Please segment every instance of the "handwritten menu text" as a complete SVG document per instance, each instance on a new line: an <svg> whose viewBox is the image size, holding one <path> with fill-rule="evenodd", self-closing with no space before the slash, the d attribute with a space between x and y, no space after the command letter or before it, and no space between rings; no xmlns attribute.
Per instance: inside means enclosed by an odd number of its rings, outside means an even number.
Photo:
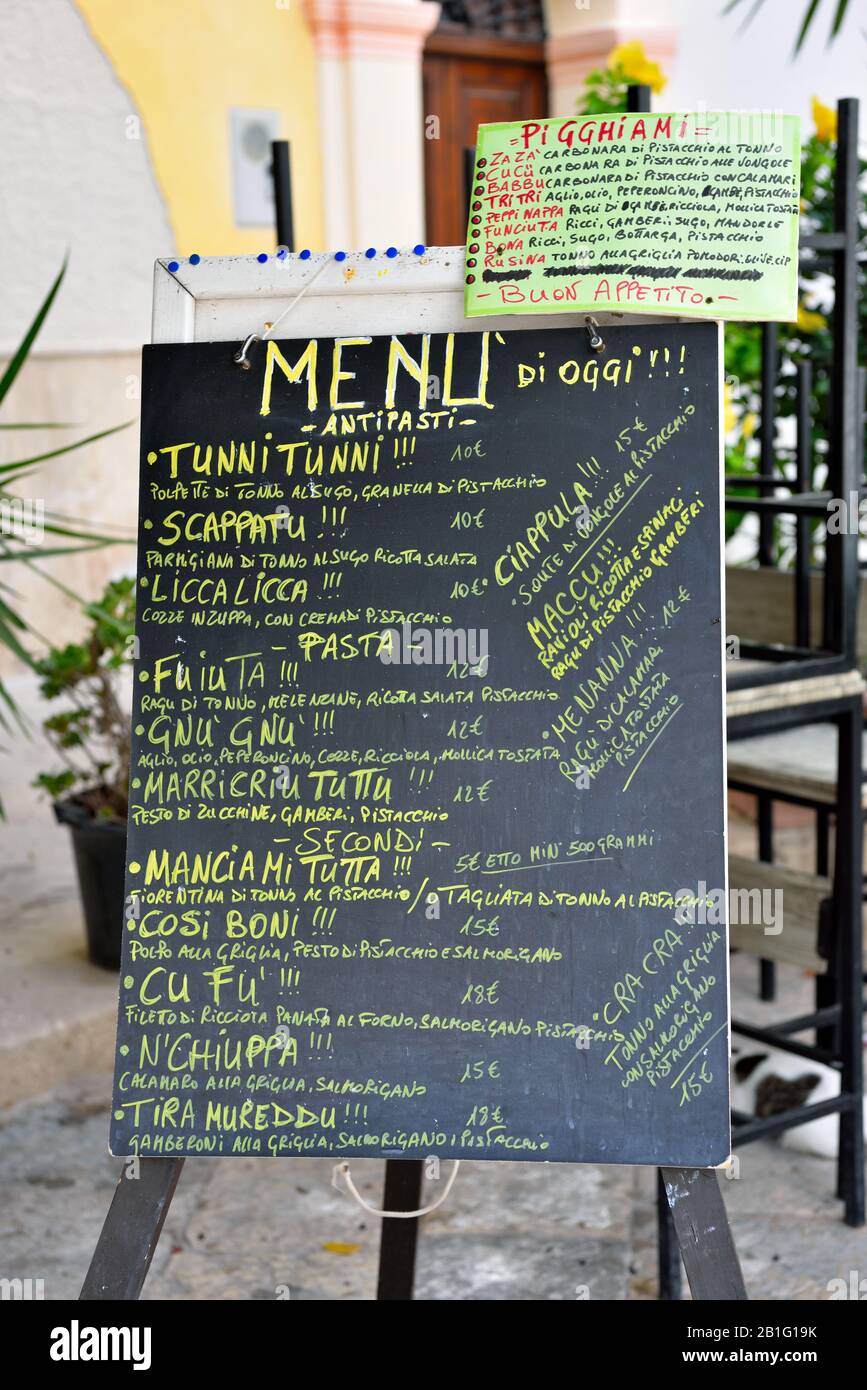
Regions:
<svg viewBox="0 0 867 1390"><path fill-rule="evenodd" d="M800 171L799 119L777 113L618 114L480 125L467 237L465 306L467 315L559 312L580 309L741 319L794 320L797 310L797 259Z"/></svg>
<svg viewBox="0 0 867 1390"><path fill-rule="evenodd" d="M126 919L111 1150L152 1155L428 1156L705 1164L728 1156L726 925L706 904L724 880L719 474L719 340L715 324L605 328L605 351L594 355L583 329L268 341L244 372L225 343L145 348L133 754Z"/></svg>

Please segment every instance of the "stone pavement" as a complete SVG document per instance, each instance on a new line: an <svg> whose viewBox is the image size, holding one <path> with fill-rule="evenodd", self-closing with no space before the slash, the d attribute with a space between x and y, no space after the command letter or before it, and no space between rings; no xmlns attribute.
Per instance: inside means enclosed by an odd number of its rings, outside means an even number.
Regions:
<svg viewBox="0 0 867 1390"><path fill-rule="evenodd" d="M647 1299L655 1297L653 1170L591 1166L465 1162L443 1207L421 1221L416 1297L437 1300L498 1300ZM325 1159L188 1159L143 1294L148 1299L273 1299L362 1300L374 1297L379 1223L331 1185L332 1163ZM0 1128L0 1276L44 1279L46 1299L75 1298L108 1206L121 1162L106 1155L110 1078L103 1072L84 1077L5 1111ZM750 1295L759 1300L827 1299L829 1280L867 1269L867 1231L846 1228L833 1195L834 1164L764 1142L741 1150L738 1180L720 1179ZM353 1161L353 1174L369 1203L380 1204L383 1165L375 1160Z"/></svg>
<svg viewBox="0 0 867 1390"><path fill-rule="evenodd" d="M43 1278L48 1300L76 1297L110 1200L120 1162L107 1156L110 1078L116 1005L117 978L86 964L69 839L28 787L40 754L32 744L3 759L3 796L11 820L0 832L0 892L4 906L0 938L0 1277ZM444 1206L422 1221L416 1286L419 1299L478 1300L650 1299L655 1296L654 1173L647 1169L466 1161ZM318 1159L190 1159L186 1166L144 1291L155 1299L271 1299L279 1295L316 1300L373 1298L380 1222L331 1186L332 1162ZM832 1162L790 1152L771 1141L739 1150L739 1178L721 1180L749 1292L754 1299L827 1299L829 1279L867 1276L867 1230L852 1231L841 1222ZM733 997L737 1013L756 1020L810 1008L810 984L794 970L780 970L780 1005L767 1007L756 1000L756 962L743 955L733 957ZM812 863L809 826L785 823L778 835L779 858L800 867ZM368 1202L381 1204L382 1163L359 1159L352 1171ZM754 853L754 826L733 816L730 827L733 852Z"/></svg>

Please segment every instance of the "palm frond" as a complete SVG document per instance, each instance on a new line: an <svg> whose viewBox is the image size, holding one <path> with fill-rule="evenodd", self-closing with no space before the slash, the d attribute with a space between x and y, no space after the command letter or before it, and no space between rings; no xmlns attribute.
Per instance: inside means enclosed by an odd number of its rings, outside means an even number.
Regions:
<svg viewBox="0 0 867 1390"><path fill-rule="evenodd" d="M4 399L24 363L60 288L66 272L68 261L68 252L64 259L60 270L48 293L0 379L0 403Z"/></svg>
<svg viewBox="0 0 867 1390"><path fill-rule="evenodd" d="M134 422L130 420L113 427L98 432L69 444L64 445L56 449L25 458L14 462L0 465L0 476L13 475L20 470L73 451L112 435L130 426Z"/></svg>
<svg viewBox="0 0 867 1390"><path fill-rule="evenodd" d="M106 546L118 542L108 541L99 541L92 544L84 545L48 547L39 546L38 555L40 560L61 555L78 555L105 548ZM18 551L0 553L0 563L14 561L20 561L22 557Z"/></svg>
<svg viewBox="0 0 867 1390"><path fill-rule="evenodd" d="M799 28L794 49L793 56L798 57L807 38L823 0L808 0ZM838 0L826 43L830 45L839 34L850 7L850 0ZM746 29L764 3L764 0L753 0L752 7L739 27L738 33ZM740 6L744 0L728 0L722 14L727 15Z"/></svg>
<svg viewBox="0 0 867 1390"><path fill-rule="evenodd" d="M794 52L796 56L800 51L806 39L810 27L822 0L809 0L808 5L803 18L795 45Z"/></svg>

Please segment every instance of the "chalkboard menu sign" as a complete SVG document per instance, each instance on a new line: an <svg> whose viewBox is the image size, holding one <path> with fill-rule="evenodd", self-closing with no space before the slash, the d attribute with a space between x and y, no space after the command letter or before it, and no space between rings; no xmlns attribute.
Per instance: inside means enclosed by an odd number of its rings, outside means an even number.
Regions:
<svg viewBox="0 0 867 1390"><path fill-rule="evenodd" d="M248 371L232 361L236 343L154 346L144 351L138 598L126 918L111 1143L115 1154L443 1157L711 1165L729 1156L720 529L720 359L715 323L606 327L600 352L583 328L283 340L259 344Z"/></svg>

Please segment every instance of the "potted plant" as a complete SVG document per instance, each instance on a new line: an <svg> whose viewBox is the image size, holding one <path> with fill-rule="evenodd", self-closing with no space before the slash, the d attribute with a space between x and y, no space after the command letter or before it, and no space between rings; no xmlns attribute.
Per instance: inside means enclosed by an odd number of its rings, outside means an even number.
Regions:
<svg viewBox="0 0 867 1390"><path fill-rule="evenodd" d="M60 706L43 721L43 729L61 764L59 770L40 773L32 784L52 796L56 819L70 828L85 921L89 958L93 963L113 970L119 967L123 922L125 857L131 727L128 705L123 689L123 670L134 654L135 580L127 577L109 583L99 601L84 608L91 624L84 640L51 650L35 662L43 698Z"/></svg>

